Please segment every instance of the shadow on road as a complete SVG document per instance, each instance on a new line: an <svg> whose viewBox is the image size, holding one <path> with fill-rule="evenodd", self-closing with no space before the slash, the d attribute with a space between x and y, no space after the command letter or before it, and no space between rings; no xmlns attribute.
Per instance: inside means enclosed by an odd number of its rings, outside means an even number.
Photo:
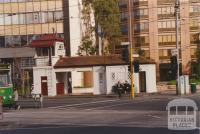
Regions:
<svg viewBox="0 0 200 134"><path fill-rule="evenodd" d="M41 127L27 128L11 130L6 130L0 131L1 134L40 134L38 133L47 134L161 134L159 133L166 134L199 134L199 130L187 131L173 131L169 130L166 128L155 128L137 127L111 127L107 126L97 127L86 127L66 126L51 126L53 127L46 126L43 127L39 126Z"/></svg>

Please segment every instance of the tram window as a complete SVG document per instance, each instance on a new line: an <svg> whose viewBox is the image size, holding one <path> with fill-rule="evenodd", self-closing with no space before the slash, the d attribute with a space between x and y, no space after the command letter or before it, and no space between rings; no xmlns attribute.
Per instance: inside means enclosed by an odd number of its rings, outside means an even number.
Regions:
<svg viewBox="0 0 200 134"><path fill-rule="evenodd" d="M178 115L185 115L186 113L186 106L178 106L178 110L177 108L178 112Z"/></svg>
<svg viewBox="0 0 200 134"><path fill-rule="evenodd" d="M188 107L187 110L188 114L187 112L188 115L193 115L194 113L194 108L192 107Z"/></svg>
<svg viewBox="0 0 200 134"><path fill-rule="evenodd" d="M175 107L171 107L170 110L170 115L176 115L176 107L174 106Z"/></svg>

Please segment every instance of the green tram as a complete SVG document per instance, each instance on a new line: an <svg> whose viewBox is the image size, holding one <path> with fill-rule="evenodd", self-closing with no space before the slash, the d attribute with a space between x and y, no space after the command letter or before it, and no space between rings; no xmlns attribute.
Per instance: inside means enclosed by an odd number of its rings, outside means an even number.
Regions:
<svg viewBox="0 0 200 134"><path fill-rule="evenodd" d="M0 64L0 98L1 96L3 100L3 104L4 106L8 106L12 105L13 101L13 86L11 78L11 65L7 64Z"/></svg>

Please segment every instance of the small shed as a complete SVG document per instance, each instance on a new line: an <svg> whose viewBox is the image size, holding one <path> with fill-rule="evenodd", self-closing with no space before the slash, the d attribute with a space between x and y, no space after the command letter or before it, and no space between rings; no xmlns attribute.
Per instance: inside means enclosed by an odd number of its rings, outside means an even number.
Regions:
<svg viewBox="0 0 200 134"><path fill-rule="evenodd" d="M130 82L129 74L128 69L128 64L124 61L122 60L121 56L117 55L111 55L109 56L91 56L69 57L63 57L58 60L54 67L56 73L59 73L60 75L65 72L67 74L66 72L71 72L71 80L72 80L70 84L71 86L70 90L73 91L70 93L82 93L105 94L111 94L112 92L112 86L116 84L118 81L122 82L122 83L126 81L126 80ZM143 92L150 93L157 92L156 85L156 69L155 62L151 60L148 60L144 58L139 58L140 68L140 73L136 73L134 74L135 78L135 92L138 93ZM77 84L76 79L79 75L74 75L77 73L81 73L83 74L78 77L81 77L82 81L78 83ZM63 84L66 85L68 84Z"/></svg>

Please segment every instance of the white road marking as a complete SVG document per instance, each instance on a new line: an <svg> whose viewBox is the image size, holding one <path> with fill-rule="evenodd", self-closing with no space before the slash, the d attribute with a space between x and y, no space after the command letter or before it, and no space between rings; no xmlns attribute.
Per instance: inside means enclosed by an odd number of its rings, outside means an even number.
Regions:
<svg viewBox="0 0 200 134"><path fill-rule="evenodd" d="M60 109L58 110L72 109L77 106L82 106L91 104L95 104L107 102L116 102L116 101L120 102L120 104L116 104L104 106L99 106L98 108L98 106L94 108L82 109L88 111L92 110L96 110L104 108L108 108L117 106L126 105L132 103L140 103L154 101L159 100L160 99L155 99L141 100L133 101L127 100L113 99L111 100L96 101L92 102L82 103L75 104L65 105L53 107L47 107L50 109ZM126 102L127 103L122 103L122 102Z"/></svg>
<svg viewBox="0 0 200 134"><path fill-rule="evenodd" d="M161 117L153 115L146 115L146 116L158 119L161 119Z"/></svg>
<svg viewBox="0 0 200 134"><path fill-rule="evenodd" d="M75 106L79 106L91 104L94 104L106 102L111 102L120 101L118 99L114 99L112 100L108 100L100 101L96 101L84 103L80 103L76 104L65 105L53 107L47 107L50 108L55 109L60 108L71 107Z"/></svg>
<svg viewBox="0 0 200 134"><path fill-rule="evenodd" d="M132 101L129 101L129 102L117 104L115 104L107 106L95 107L96 108L83 109L87 111L88 111L101 109L105 108L109 108L119 106L125 105L129 104L136 103L136 102ZM139 101L142 102L146 102L144 101ZM139 103L138 101L137 104L138 103Z"/></svg>

